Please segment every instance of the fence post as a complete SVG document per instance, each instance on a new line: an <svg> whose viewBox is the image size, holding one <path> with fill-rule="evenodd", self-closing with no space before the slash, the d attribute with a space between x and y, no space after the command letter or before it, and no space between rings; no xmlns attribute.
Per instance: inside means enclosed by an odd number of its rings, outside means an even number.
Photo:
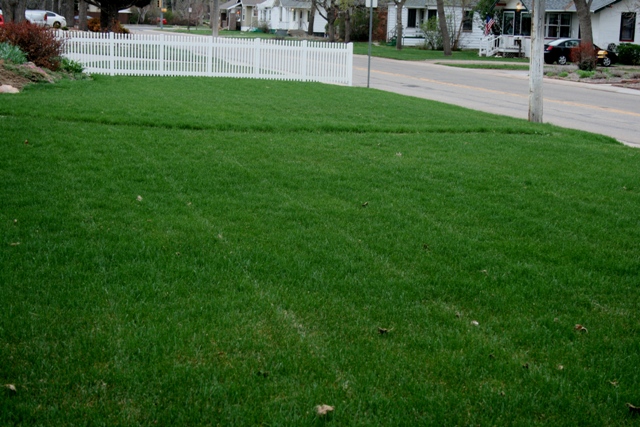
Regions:
<svg viewBox="0 0 640 427"><path fill-rule="evenodd" d="M207 61L206 70L207 76L212 77L213 77L213 72L214 50L214 39L215 38L211 37L209 39L209 43L207 49Z"/></svg>
<svg viewBox="0 0 640 427"><path fill-rule="evenodd" d="M253 73L254 77L258 78L260 74L260 70L261 50L261 45L260 40L261 39L257 38L254 41L254 69Z"/></svg>
<svg viewBox="0 0 640 427"><path fill-rule="evenodd" d="M304 82L308 81L308 71L307 73L308 65L308 54L309 50L308 45L308 41L306 40L302 40L301 45L302 52L301 59L301 78Z"/></svg>
<svg viewBox="0 0 640 427"><path fill-rule="evenodd" d="M165 40L165 36L164 34L160 34L159 45L159 56L158 73L160 76L164 75L164 66Z"/></svg>
<svg viewBox="0 0 640 427"><path fill-rule="evenodd" d="M110 31L109 36L109 59L110 57L109 63L110 75L113 76L115 75L115 46L114 33Z"/></svg>
<svg viewBox="0 0 640 427"><path fill-rule="evenodd" d="M353 83L353 43L348 43L350 44L347 44L346 60L347 74L347 85L352 87Z"/></svg>

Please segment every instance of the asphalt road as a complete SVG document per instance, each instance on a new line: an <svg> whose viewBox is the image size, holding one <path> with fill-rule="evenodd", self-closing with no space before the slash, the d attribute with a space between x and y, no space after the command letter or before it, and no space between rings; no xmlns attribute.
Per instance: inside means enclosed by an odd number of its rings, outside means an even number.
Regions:
<svg viewBox="0 0 640 427"><path fill-rule="evenodd" d="M425 61L415 62L371 58L370 88L454 104L471 109L524 119L528 119L529 79L527 71L486 70L457 68ZM610 136L628 145L640 148L640 91L616 87L545 79L543 85L543 122ZM353 76L354 86L367 86L367 56L355 55Z"/></svg>

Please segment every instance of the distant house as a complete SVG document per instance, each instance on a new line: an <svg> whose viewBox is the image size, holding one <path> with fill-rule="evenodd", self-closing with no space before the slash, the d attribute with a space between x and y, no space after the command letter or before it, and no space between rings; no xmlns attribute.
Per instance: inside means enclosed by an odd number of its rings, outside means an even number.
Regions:
<svg viewBox="0 0 640 427"><path fill-rule="evenodd" d="M247 31L258 27L258 11L256 5L264 0L232 0L219 6L220 14L220 24L221 28L230 30Z"/></svg>
<svg viewBox="0 0 640 427"><path fill-rule="evenodd" d="M267 24L271 30L275 30L288 31L293 30L308 31L311 11L311 1L289 0L267 0L258 4L258 17L259 21ZM317 35L324 35L327 22L316 9L314 12L314 24L313 33Z"/></svg>
<svg viewBox="0 0 640 427"><path fill-rule="evenodd" d="M495 5L497 21L492 30L491 43L497 43L487 48L488 38L484 36L484 18L475 14L469 19L470 11L459 6L449 8L448 16L455 20L468 19L468 23L461 33L459 47L465 49L483 49L491 54L498 52L529 55L530 47L531 14L532 0L498 0ZM594 43L605 48L612 43L618 44L623 42L638 43L638 35L640 31L640 22L637 18L638 5L635 0L594 0L591 6L592 26ZM573 0L546 0L545 25L544 33L546 41L564 37L580 38L579 21ZM402 17L405 45L416 45L424 40L420 27L421 22L437 15L435 0L406 0ZM394 3L389 3L389 11L387 28L389 40L395 35L396 7Z"/></svg>
<svg viewBox="0 0 640 427"><path fill-rule="evenodd" d="M478 49L483 35L482 25L483 19L476 14L472 13L472 3L468 1L461 1L456 5L448 4L445 8L445 15L447 15L450 33L455 32L458 36L458 42L457 47L463 49ZM435 0L407 0L402 10L403 36L403 46L414 46L424 43L424 35L421 29L423 23L433 18L437 19L437 8ZM391 1L388 5L387 26L387 41L395 40L396 32L397 6Z"/></svg>

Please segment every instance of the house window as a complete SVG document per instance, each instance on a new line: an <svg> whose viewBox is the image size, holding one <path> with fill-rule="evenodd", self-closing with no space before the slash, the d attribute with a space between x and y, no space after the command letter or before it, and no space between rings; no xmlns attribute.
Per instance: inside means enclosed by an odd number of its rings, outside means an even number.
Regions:
<svg viewBox="0 0 640 427"><path fill-rule="evenodd" d="M502 34L507 35L514 35L515 27L514 29L515 17L515 12L513 11L505 11L503 14Z"/></svg>
<svg viewBox="0 0 640 427"><path fill-rule="evenodd" d="M431 20L432 18L436 18L437 20L437 10L433 9L431 9L427 11L427 20Z"/></svg>
<svg viewBox="0 0 640 427"><path fill-rule="evenodd" d="M570 37L571 31L571 14L567 13L546 13L546 26L545 37L550 38L555 38Z"/></svg>
<svg viewBox="0 0 640 427"><path fill-rule="evenodd" d="M635 37L636 16L636 12L624 12L621 14L620 37L620 42L633 42Z"/></svg>
<svg viewBox="0 0 640 427"><path fill-rule="evenodd" d="M520 35L526 36L530 36L531 34L531 13L526 13L522 12L520 16Z"/></svg>
<svg viewBox="0 0 640 427"><path fill-rule="evenodd" d="M417 9L408 9L408 22L407 27L410 28L414 28L416 27Z"/></svg>
<svg viewBox="0 0 640 427"><path fill-rule="evenodd" d="M296 21L297 17L297 10L294 10L293 13L293 21Z"/></svg>
<svg viewBox="0 0 640 427"><path fill-rule="evenodd" d="M464 11L464 17L462 23L462 30L465 32L472 32L473 28L473 11Z"/></svg>

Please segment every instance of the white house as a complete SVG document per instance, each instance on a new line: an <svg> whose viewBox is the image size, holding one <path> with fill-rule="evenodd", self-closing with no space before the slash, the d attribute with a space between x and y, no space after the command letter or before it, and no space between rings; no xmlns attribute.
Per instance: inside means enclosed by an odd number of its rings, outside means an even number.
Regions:
<svg viewBox="0 0 640 427"><path fill-rule="evenodd" d="M309 27L309 20L311 12L311 1L287 0L267 0L257 5L259 21L267 23L272 30L280 30L284 31L295 30L307 31ZM314 24L313 33L317 35L324 35L327 22L318 11L313 11L314 15Z"/></svg>
<svg viewBox="0 0 640 427"><path fill-rule="evenodd" d="M258 13L257 4L264 0L231 0L219 6L220 16L220 24L221 28L230 30L249 31L254 28L258 27Z"/></svg>
<svg viewBox="0 0 640 427"><path fill-rule="evenodd" d="M592 26L594 43L605 48L612 43L618 44L623 42L638 43L638 35L640 31L640 22L637 18L638 5L636 0L593 0L591 7ZM532 0L498 0L495 4L498 20L493 27L493 33L501 36L499 40L501 47L511 52L520 51L528 57L530 42ZM551 40L563 37L580 38L579 21L573 0L546 0L545 23L545 40ZM422 21L436 15L435 0L407 0L403 9L403 24L406 45L417 44L422 41L419 26ZM483 17L475 15L471 23L466 25L461 33L459 47L473 49L481 47L483 42ZM389 3L388 28L389 39L395 34L396 8L394 3ZM458 20L469 14L467 10L459 5L448 9L447 15Z"/></svg>
<svg viewBox="0 0 640 427"><path fill-rule="evenodd" d="M463 49L478 49L483 36L482 23L483 19L471 11L472 5L471 1L460 0L445 6L445 14L447 18L450 35L457 34L457 47ZM403 36L403 46L414 46L424 42L424 35L421 29L421 24L432 18L437 18L437 8L435 0L407 0L402 10ZM395 40L396 32L397 6L392 1L388 5L387 28L387 41Z"/></svg>

